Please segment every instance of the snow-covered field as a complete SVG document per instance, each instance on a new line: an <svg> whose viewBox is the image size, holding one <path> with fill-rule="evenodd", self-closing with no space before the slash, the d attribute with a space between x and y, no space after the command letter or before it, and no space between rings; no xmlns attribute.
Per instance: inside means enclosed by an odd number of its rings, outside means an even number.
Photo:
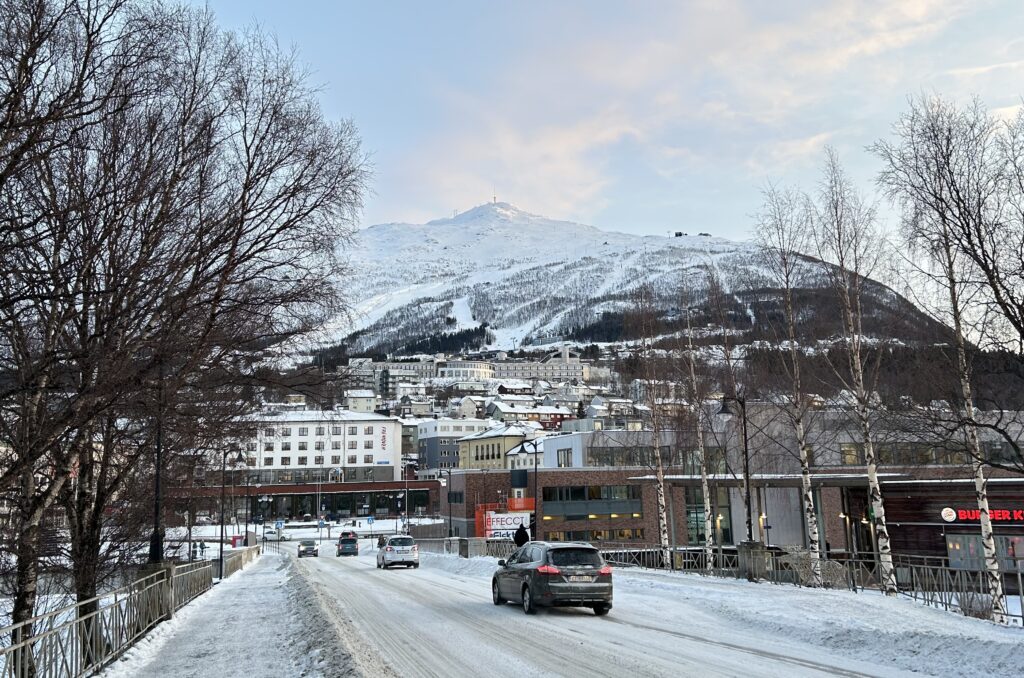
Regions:
<svg viewBox="0 0 1024 678"><path fill-rule="evenodd" d="M187 606L108 672L108 676L250 675L485 676L624 676L751 676L860 675L1018 676L1024 632L919 606L911 601L839 591L822 591L666 572L621 569L615 571L615 607L607 617L597 617L588 610L555 609L528 618L515 606L493 606L488 585L497 560L423 553L419 570L376 570L374 540L363 539L359 558L336 558L329 553L299 561L288 555L269 555Z"/></svg>

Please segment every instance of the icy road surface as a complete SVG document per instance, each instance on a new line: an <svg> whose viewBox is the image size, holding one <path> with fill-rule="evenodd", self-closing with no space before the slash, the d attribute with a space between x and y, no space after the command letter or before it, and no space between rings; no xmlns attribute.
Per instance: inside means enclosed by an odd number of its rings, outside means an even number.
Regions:
<svg viewBox="0 0 1024 678"><path fill-rule="evenodd" d="M922 648L906 648L907 661L892 662L887 647L878 654L882 661L867 661L817 645L817 635L780 631L776 618L781 612L768 613L761 629L755 607L767 603L763 594L779 594L771 604L787 605L785 594L798 598L818 595L813 604L823 608L817 616L791 607L789 613L802 618L795 623L828 625L830 633L843 636L835 617L842 614L833 592L811 592L798 589L700 578L696 576L617 571L614 608L608 617L598 618L588 609L543 609L529 618L516 605L493 606L488 585L495 560L422 554L420 569L376 570L374 550L365 547L358 558L335 558L332 552L299 561L297 570L308 578L322 603L353 647L352 653L367 675L381 675L387 666L397 676L810 676L906 675L911 667L939 675L962 672L939 653L921 657ZM903 603L895 609L908 614L903 623L925 616L941 628L945 622L980 624L916 607L909 603L862 595L849 601L866 604L888 614L890 602ZM988 647L1012 659L1020 631L982 626L980 634L1009 632L1005 647ZM736 619L717 598L749 599ZM688 593L688 588L706 589L712 587L712 595L704 590L695 598ZM855 642L863 637L852 632L848 640ZM950 644L938 634L937 644ZM883 633L883 645L893 639Z"/></svg>

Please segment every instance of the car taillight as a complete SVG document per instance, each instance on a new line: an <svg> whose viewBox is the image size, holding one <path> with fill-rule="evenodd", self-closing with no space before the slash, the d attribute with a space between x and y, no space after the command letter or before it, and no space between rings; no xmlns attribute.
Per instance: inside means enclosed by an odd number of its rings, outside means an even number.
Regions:
<svg viewBox="0 0 1024 678"><path fill-rule="evenodd" d="M389 552L396 550L392 547L391 546L387 546L385 550Z"/></svg>
<svg viewBox="0 0 1024 678"><path fill-rule="evenodd" d="M598 574L601 575L611 575L612 573L612 569L609 565L605 564L599 571Z"/></svg>
<svg viewBox="0 0 1024 678"><path fill-rule="evenodd" d="M537 570L537 574L550 575L556 575L560 574L560 570L556 567L549 565L545 565L540 566Z"/></svg>

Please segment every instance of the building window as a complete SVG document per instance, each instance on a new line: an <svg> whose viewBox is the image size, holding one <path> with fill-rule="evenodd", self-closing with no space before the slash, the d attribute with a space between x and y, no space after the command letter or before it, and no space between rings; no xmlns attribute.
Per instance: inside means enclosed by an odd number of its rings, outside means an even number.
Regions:
<svg viewBox="0 0 1024 678"><path fill-rule="evenodd" d="M299 451L303 451L307 450L308 446L307 442L301 440L298 444L298 449Z"/></svg>
<svg viewBox="0 0 1024 678"><path fill-rule="evenodd" d="M263 465L266 466L272 466L273 464L273 457L264 457Z"/></svg>
<svg viewBox="0 0 1024 678"><path fill-rule="evenodd" d="M281 450L284 451L290 451L291 449L290 442L281 442Z"/></svg>
<svg viewBox="0 0 1024 678"><path fill-rule="evenodd" d="M567 468L572 467L572 448L557 449L557 464L559 468Z"/></svg>
<svg viewBox="0 0 1024 678"><path fill-rule="evenodd" d="M334 465L340 465L341 461L341 456L339 455L332 455L331 458L331 464Z"/></svg>
<svg viewBox="0 0 1024 678"><path fill-rule="evenodd" d="M314 444L314 449L317 450L322 450L324 449L324 445L323 441L316 441Z"/></svg>
<svg viewBox="0 0 1024 678"><path fill-rule="evenodd" d="M290 436L291 434L291 427L281 428L281 435L284 436Z"/></svg>
<svg viewBox="0 0 1024 678"><path fill-rule="evenodd" d="M357 433L357 427L355 426L349 426L348 429L348 435L356 435Z"/></svg>
<svg viewBox="0 0 1024 678"><path fill-rule="evenodd" d="M341 441L332 441L332 450L340 450L341 448Z"/></svg>
<svg viewBox="0 0 1024 678"><path fill-rule="evenodd" d="M255 452L257 450L257 446L256 442L247 442L246 447L247 451L251 452Z"/></svg>
<svg viewBox="0 0 1024 678"><path fill-rule="evenodd" d="M355 455L348 455L347 458L347 463L350 464L356 464L357 462L357 456Z"/></svg>
<svg viewBox="0 0 1024 678"><path fill-rule="evenodd" d="M373 427L371 426L365 426L364 429L364 434L367 435L372 435L373 433Z"/></svg>
<svg viewBox="0 0 1024 678"><path fill-rule="evenodd" d="M307 465L307 457L305 456L299 456L298 459L298 465L303 466Z"/></svg>
<svg viewBox="0 0 1024 678"><path fill-rule="evenodd" d="M308 436L308 427L299 427L298 430L298 435L301 436Z"/></svg>
<svg viewBox="0 0 1024 678"><path fill-rule="evenodd" d="M342 427L340 426L333 426L331 430L332 435L342 435Z"/></svg>
<svg viewBox="0 0 1024 678"><path fill-rule="evenodd" d="M373 462L373 456L372 454L368 454L363 456L363 463L368 464L372 464Z"/></svg>
<svg viewBox="0 0 1024 678"><path fill-rule="evenodd" d="M854 443L843 443L840 446L841 464L846 465L860 465L865 463L863 456L863 449L862 445Z"/></svg>
<svg viewBox="0 0 1024 678"><path fill-rule="evenodd" d="M357 441L353 440L349 440L347 446L347 448L351 450L353 449L357 449Z"/></svg>
<svg viewBox="0 0 1024 678"><path fill-rule="evenodd" d="M275 434L275 429L273 428L268 428L264 430L264 435L268 437L273 437Z"/></svg>
<svg viewBox="0 0 1024 678"><path fill-rule="evenodd" d="M264 451L267 452L273 452L274 450L274 443L269 442L264 444Z"/></svg>
<svg viewBox="0 0 1024 678"><path fill-rule="evenodd" d="M323 436L326 429L322 426L318 426L317 428L316 426L316 435L319 436Z"/></svg>
<svg viewBox="0 0 1024 678"><path fill-rule="evenodd" d="M373 440L365 440L363 446L364 449L373 449Z"/></svg>
<svg viewBox="0 0 1024 678"><path fill-rule="evenodd" d="M287 466L291 464L291 458L287 456L281 458L281 465L283 466Z"/></svg>
<svg viewBox="0 0 1024 678"><path fill-rule="evenodd" d="M314 459L314 465L323 465L324 461L324 457L322 456L315 456Z"/></svg>

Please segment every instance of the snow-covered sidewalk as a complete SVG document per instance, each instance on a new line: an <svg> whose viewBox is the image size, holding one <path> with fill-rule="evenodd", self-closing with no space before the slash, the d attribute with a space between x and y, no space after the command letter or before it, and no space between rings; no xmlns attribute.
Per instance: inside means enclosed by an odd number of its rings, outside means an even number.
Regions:
<svg viewBox="0 0 1024 678"><path fill-rule="evenodd" d="M172 620L162 623L102 674L106 678L213 676L292 676L347 675L353 673L350 657L341 649L329 649L324 637L325 623L319 606L301 577L290 576L294 563L284 555L264 554L252 565L225 580L181 609Z"/></svg>

